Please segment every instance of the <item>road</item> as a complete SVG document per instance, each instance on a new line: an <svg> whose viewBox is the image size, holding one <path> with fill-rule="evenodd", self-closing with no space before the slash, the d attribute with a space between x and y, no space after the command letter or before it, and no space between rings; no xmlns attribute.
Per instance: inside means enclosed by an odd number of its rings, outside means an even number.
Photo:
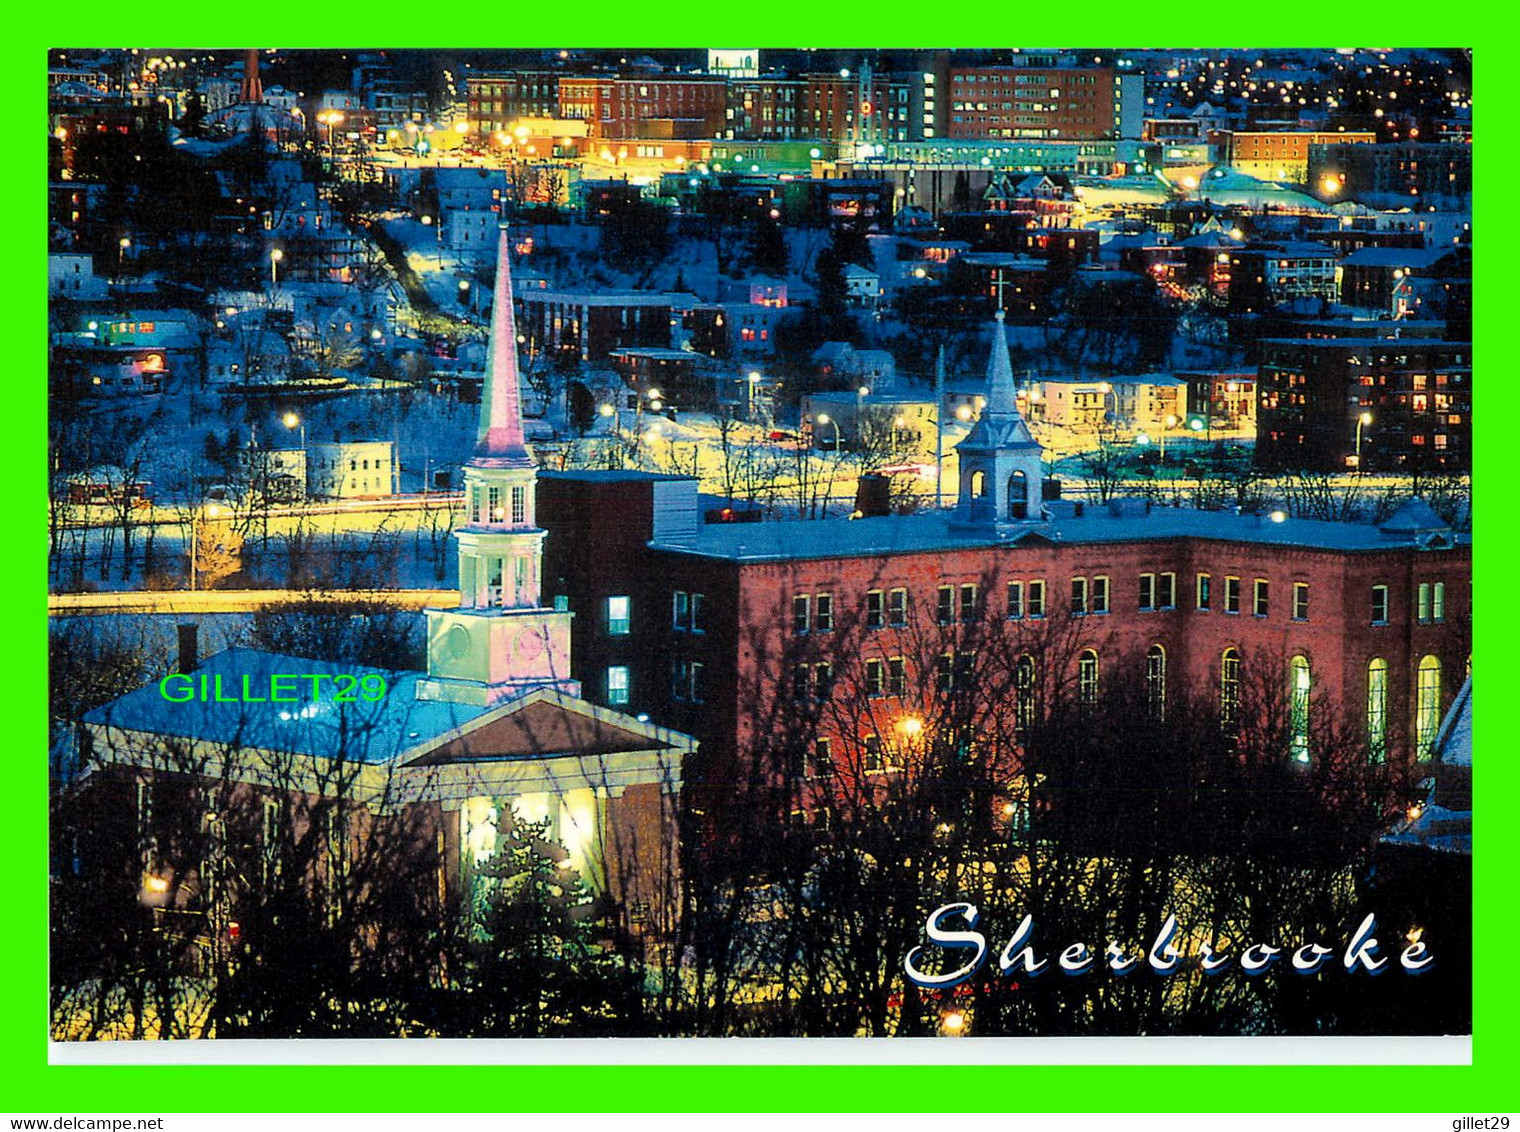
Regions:
<svg viewBox="0 0 1520 1132"><path fill-rule="evenodd" d="M380 603L402 609L455 608L461 599L457 590L359 590L325 591L271 590L167 590L53 594L48 597L49 616L78 616L108 614L201 614L254 612L272 606L295 602L332 601Z"/></svg>

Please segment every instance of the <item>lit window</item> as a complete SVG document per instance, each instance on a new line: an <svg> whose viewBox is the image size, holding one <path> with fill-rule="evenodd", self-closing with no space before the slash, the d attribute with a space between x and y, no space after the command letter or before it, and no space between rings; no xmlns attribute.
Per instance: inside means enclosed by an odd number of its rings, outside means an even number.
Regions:
<svg viewBox="0 0 1520 1132"><path fill-rule="evenodd" d="M1431 758L1440 723L1441 667L1439 659L1432 655L1426 655L1419 663L1417 676L1416 729L1416 757L1425 760Z"/></svg>
<svg viewBox="0 0 1520 1132"><path fill-rule="evenodd" d="M1033 726L1035 719L1037 703L1036 676L1035 661L1026 653L1015 664L1014 679L1016 696L1015 707L1015 725L1018 730L1024 731Z"/></svg>
<svg viewBox="0 0 1520 1132"><path fill-rule="evenodd" d="M1200 573L1196 575L1195 592L1195 605L1198 610L1211 610L1211 576L1206 573Z"/></svg>
<svg viewBox="0 0 1520 1132"><path fill-rule="evenodd" d="M1078 665L1078 704L1084 708L1090 708L1097 704L1099 690L1099 657L1093 649L1086 649L1080 655Z"/></svg>
<svg viewBox="0 0 1520 1132"><path fill-rule="evenodd" d="M525 520L526 507L525 502L525 488L521 486L513 486L511 490L511 515L513 524L522 524Z"/></svg>
<svg viewBox="0 0 1520 1132"><path fill-rule="evenodd" d="M628 666L612 666L607 669L607 702L612 705L624 705L629 702L630 672Z"/></svg>
<svg viewBox="0 0 1520 1132"><path fill-rule="evenodd" d="M1372 586L1371 593L1371 619L1373 625L1384 625L1388 623L1389 615L1389 586L1380 584Z"/></svg>
<svg viewBox="0 0 1520 1132"><path fill-rule="evenodd" d="M1443 623L1445 610L1445 582L1435 582L1432 587L1432 620L1437 623Z"/></svg>
<svg viewBox="0 0 1520 1132"><path fill-rule="evenodd" d="M1375 657L1368 665L1367 708L1368 761L1375 764L1382 764L1386 758L1387 729L1388 667L1386 660Z"/></svg>
<svg viewBox="0 0 1520 1132"><path fill-rule="evenodd" d="M863 768L866 773L879 773L886 770L880 737L874 734L864 736L863 743Z"/></svg>
<svg viewBox="0 0 1520 1132"><path fill-rule="evenodd" d="M1310 696L1312 685L1310 665L1306 657L1299 655L1290 660L1289 697L1290 755L1295 762L1309 763Z"/></svg>
<svg viewBox="0 0 1520 1132"><path fill-rule="evenodd" d="M1293 619L1303 621L1309 619L1309 587L1308 583L1294 583L1293 594Z"/></svg>
<svg viewBox="0 0 1520 1132"><path fill-rule="evenodd" d="M1165 718L1166 680L1166 653L1160 645L1152 645L1146 654L1146 689L1147 711L1152 719L1159 721Z"/></svg>
<svg viewBox="0 0 1520 1132"><path fill-rule="evenodd" d="M607 601L607 630L610 635L626 635L630 633L631 601L630 596L608 596Z"/></svg>
<svg viewBox="0 0 1520 1132"><path fill-rule="evenodd" d="M1235 648L1227 648L1222 655L1220 681L1220 729L1233 732L1238 727L1239 721L1241 693L1241 656Z"/></svg>
<svg viewBox="0 0 1520 1132"><path fill-rule="evenodd" d="M1420 583L1417 592L1417 621L1422 624L1429 623L1431 619L1432 597L1430 583Z"/></svg>

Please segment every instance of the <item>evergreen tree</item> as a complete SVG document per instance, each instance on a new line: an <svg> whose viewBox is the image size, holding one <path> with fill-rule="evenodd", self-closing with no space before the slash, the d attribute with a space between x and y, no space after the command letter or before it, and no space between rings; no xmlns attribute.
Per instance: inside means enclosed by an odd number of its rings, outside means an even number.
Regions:
<svg viewBox="0 0 1520 1132"><path fill-rule="evenodd" d="M611 934L587 886L567 863L565 849L549 840L549 821L527 821L514 814L498 837L495 855L475 873L465 946L469 1018L460 1020L479 1036L587 1036L606 1033L631 1034L641 1030L641 982L637 970L602 942Z"/></svg>

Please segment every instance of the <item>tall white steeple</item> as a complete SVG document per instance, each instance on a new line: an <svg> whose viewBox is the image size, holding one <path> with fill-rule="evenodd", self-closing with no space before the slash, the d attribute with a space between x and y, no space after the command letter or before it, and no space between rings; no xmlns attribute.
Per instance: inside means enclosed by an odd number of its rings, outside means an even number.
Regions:
<svg viewBox="0 0 1520 1132"><path fill-rule="evenodd" d="M1043 519L1043 451L1017 407L1017 395L1004 325L1004 311L997 310L987 373L987 398L978 421L957 447L959 482L958 502L952 521L957 526L1005 527Z"/></svg>
<svg viewBox="0 0 1520 1132"><path fill-rule="evenodd" d="M510 269L510 245L507 227L501 226L488 355L475 453L464 468L466 523L457 532L460 602L458 610L429 610L428 679L419 683L419 697L490 704L544 685L579 694L569 675L569 612L542 608L540 595L543 531L535 523L536 466L524 440Z"/></svg>

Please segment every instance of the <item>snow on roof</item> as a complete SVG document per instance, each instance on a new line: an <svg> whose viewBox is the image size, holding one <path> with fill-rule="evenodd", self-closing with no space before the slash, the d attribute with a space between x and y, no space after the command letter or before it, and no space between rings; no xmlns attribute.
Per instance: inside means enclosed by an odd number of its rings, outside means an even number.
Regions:
<svg viewBox="0 0 1520 1132"><path fill-rule="evenodd" d="M693 545L654 544L673 552L740 561L768 561L908 554L1012 544L994 535L952 527L949 514L931 513L858 520L780 520L743 526L719 525L703 527ZM1342 523L1296 518L1277 523L1258 515L1155 507L1148 515L1117 517L1090 507L1082 518L1050 520L1029 527L1024 536L1062 544L1081 545L1188 538L1354 552L1376 552L1399 546L1370 524ZM1454 535L1457 545L1471 545L1471 535Z"/></svg>
<svg viewBox="0 0 1520 1132"><path fill-rule="evenodd" d="M405 750L440 737L492 709L483 706L418 700L415 685L425 674L329 662L236 647L210 656L192 675L221 678L223 696L239 696L244 688L268 699L272 676L297 674L295 702L279 707L272 703L204 702L196 698L182 703L166 700L157 683L137 690L86 713L85 723L172 736L234 747L328 757L341 754L345 759L374 764L390 761ZM336 675L359 677L378 676L385 680L386 694L379 702L335 703ZM307 676L322 676L318 701L312 703Z"/></svg>
<svg viewBox="0 0 1520 1132"><path fill-rule="evenodd" d="M1413 268L1430 267L1450 254L1450 248L1437 247L1417 248L1366 247L1349 254L1343 262L1348 266L1378 266L1409 269Z"/></svg>

